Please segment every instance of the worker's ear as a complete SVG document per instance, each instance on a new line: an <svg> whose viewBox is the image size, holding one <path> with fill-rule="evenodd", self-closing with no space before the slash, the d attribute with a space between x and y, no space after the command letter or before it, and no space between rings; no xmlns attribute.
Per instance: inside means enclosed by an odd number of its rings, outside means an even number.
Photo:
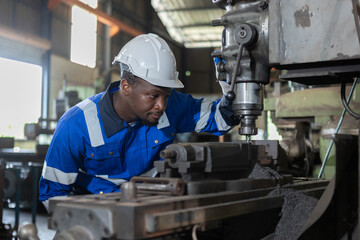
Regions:
<svg viewBox="0 0 360 240"><path fill-rule="evenodd" d="M126 79L122 79L120 86L121 90L125 96L128 96L130 94L131 90L131 85Z"/></svg>

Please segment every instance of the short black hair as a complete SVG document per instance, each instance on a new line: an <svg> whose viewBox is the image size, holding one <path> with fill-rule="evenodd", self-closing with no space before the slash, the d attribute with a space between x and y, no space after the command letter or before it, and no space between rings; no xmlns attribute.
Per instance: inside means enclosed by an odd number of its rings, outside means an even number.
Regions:
<svg viewBox="0 0 360 240"><path fill-rule="evenodd" d="M130 85L134 86L137 81L137 77L134 75L129 71L124 70L123 72L122 70L121 79L121 80L126 79L127 81L127 83L128 81Z"/></svg>
<svg viewBox="0 0 360 240"><path fill-rule="evenodd" d="M120 65L120 70L121 80L126 79L129 83L129 84L133 86L133 84L134 86L137 80L137 77L134 75L133 74L130 70L129 66L126 64L122 63L118 64Z"/></svg>

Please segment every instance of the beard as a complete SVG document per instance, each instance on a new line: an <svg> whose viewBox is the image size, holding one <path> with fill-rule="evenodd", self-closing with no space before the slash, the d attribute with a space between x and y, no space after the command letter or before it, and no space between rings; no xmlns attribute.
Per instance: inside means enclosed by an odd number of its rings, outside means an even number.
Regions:
<svg viewBox="0 0 360 240"><path fill-rule="evenodd" d="M158 125L160 117L154 117L153 115L155 114L157 116L162 116L163 114L163 112L150 112L145 115L147 116L142 119L141 120L144 125L149 126L154 126Z"/></svg>
<svg viewBox="0 0 360 240"><path fill-rule="evenodd" d="M156 126L158 123L158 121L154 122L152 122L146 119L143 119L142 122L144 125L152 127L150 126Z"/></svg>
<svg viewBox="0 0 360 240"><path fill-rule="evenodd" d="M149 118L149 116L147 116L147 117L141 120L143 124L150 127L152 126L156 126L158 124L158 120L152 120L152 122Z"/></svg>

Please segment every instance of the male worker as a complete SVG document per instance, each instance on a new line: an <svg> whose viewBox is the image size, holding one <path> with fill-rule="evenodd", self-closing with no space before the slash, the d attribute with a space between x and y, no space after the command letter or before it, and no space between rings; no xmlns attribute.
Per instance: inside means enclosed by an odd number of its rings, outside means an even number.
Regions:
<svg viewBox="0 0 360 240"><path fill-rule="evenodd" d="M68 110L61 118L58 123L44 163L39 189L40 195L39 199L46 205L48 199L57 196L66 196L73 192L92 193L96 194L120 191L120 184L153 168L153 161L160 159L159 154L165 147L173 142L177 133L197 131L222 135L238 122L232 118L233 113L231 107L224 99L213 102L208 102L201 99L195 99L189 95L177 92L173 88L183 88L183 84L179 81L174 55L165 41L155 34L143 34L133 39L126 44L115 58L114 63L120 64L121 81L112 83L108 87L106 91L93 96L85 100Z"/></svg>

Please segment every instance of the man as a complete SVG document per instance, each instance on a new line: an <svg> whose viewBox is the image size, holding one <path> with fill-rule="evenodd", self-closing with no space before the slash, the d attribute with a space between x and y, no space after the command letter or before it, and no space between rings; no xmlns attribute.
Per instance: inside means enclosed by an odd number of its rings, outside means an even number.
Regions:
<svg viewBox="0 0 360 240"><path fill-rule="evenodd" d="M238 122L232 118L232 109L223 97L222 101L208 102L201 99L195 99L188 94L177 93L173 88L182 88L183 84L178 79L175 59L172 52L166 42L155 34L144 34L133 39L124 46L116 57L113 64L120 64L121 81L110 84L106 91L91 97L83 101L67 111L61 118L58 123L44 163L39 189L40 195L39 199L46 205L48 199L57 196L66 196L73 192L92 193L96 194L120 191L120 184L153 168L153 161L160 159L159 154L166 146L172 143L177 133L197 131L222 135Z"/></svg>

